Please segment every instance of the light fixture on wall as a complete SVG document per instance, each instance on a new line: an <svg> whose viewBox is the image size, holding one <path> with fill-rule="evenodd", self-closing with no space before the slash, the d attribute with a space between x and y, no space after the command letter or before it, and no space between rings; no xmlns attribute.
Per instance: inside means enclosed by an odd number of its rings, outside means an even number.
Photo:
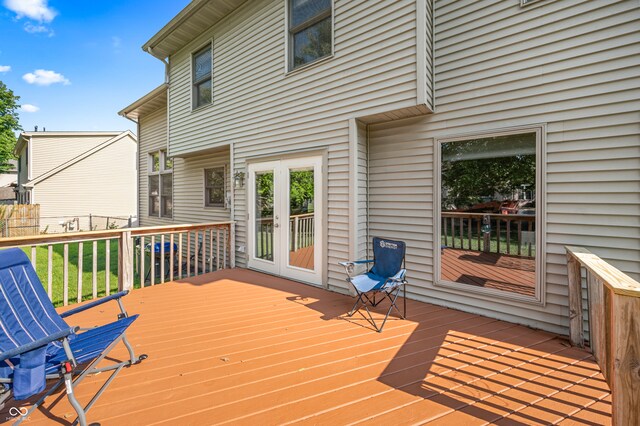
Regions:
<svg viewBox="0 0 640 426"><path fill-rule="evenodd" d="M243 189L244 187L245 173L243 172L236 172L234 175L234 188L237 189Z"/></svg>

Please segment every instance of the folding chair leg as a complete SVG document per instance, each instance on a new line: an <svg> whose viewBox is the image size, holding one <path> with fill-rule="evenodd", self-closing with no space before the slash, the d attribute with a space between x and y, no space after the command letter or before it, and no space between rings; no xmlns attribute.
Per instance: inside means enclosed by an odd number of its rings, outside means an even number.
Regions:
<svg viewBox="0 0 640 426"><path fill-rule="evenodd" d="M51 395L59 388L62 383L64 383L64 379L60 379L56 384L31 406L27 412L20 419L13 424L17 425L21 424L23 420L29 418L30 414L36 410L37 408L41 406L47 397Z"/></svg>
<svg viewBox="0 0 640 426"><path fill-rule="evenodd" d="M87 426L85 410L75 397L74 393L74 389L72 377L72 373L65 373L64 376L64 381L66 389L67 396L70 403L77 413L78 415L76 422L80 424L80 426Z"/></svg>

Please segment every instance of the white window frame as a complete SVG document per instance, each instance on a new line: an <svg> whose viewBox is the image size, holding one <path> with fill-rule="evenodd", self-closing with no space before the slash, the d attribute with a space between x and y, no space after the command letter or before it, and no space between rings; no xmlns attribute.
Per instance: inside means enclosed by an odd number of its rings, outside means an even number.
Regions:
<svg viewBox="0 0 640 426"><path fill-rule="evenodd" d="M208 167L203 169L203 204L205 208L218 209L228 209L227 202L228 177L227 164L223 165ZM207 172L216 169L223 169L223 200L221 204L216 203L211 205L208 200L207 192L210 187L207 186Z"/></svg>
<svg viewBox="0 0 640 426"><path fill-rule="evenodd" d="M306 64L294 68L292 63L293 59L293 48L292 35L289 28L290 16L290 0L284 0L284 9L285 13L284 26L284 34L285 56L284 70L285 74L294 73L317 65L332 58L335 53L335 0L331 0L331 51L329 55L324 56Z"/></svg>
<svg viewBox="0 0 640 426"><path fill-rule="evenodd" d="M214 49L213 38L191 53L190 70L190 74L192 105L192 111L196 111L211 105L213 104L214 96ZM201 105L197 105L197 84L205 80L206 79L202 79L197 82L195 80L195 69L194 65L196 56L201 53L206 49L210 49L211 53L211 71L210 75L211 89L211 98L210 102Z"/></svg>
<svg viewBox="0 0 640 426"><path fill-rule="evenodd" d="M173 170L175 166L175 163L171 169L165 168L165 164L168 157L166 150L159 150L155 151L148 152L147 194L147 213L149 217L155 217L168 219L172 219L174 210L173 205L174 195L173 186ZM162 176L171 175L172 185L172 189L171 198L172 206L171 215L163 214L163 197L167 197L162 195ZM153 176L158 176L158 187L159 209L157 214L151 212L151 199L149 178ZM153 169L153 157L155 154L159 154L159 168L155 172Z"/></svg>
<svg viewBox="0 0 640 426"><path fill-rule="evenodd" d="M531 305L546 305L546 195L546 124L533 125L515 127L483 132L477 132L438 138L434 142L434 191L433 214L434 234L433 238L434 268L434 286L458 295L467 296L472 293L477 298L489 301L506 300ZM439 250L441 238L441 148L442 143L462 141L473 139L520 134L525 133L536 133L536 220L535 224L536 252L536 275L535 296L528 296L515 294L495 289L476 287L460 283L451 282L441 279L441 250Z"/></svg>

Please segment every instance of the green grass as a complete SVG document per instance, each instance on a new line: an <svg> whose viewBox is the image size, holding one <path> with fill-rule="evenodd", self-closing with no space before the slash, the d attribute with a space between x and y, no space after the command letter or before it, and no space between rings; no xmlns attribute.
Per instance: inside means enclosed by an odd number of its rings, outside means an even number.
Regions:
<svg viewBox="0 0 640 426"><path fill-rule="evenodd" d="M63 290L64 279L63 275L64 265L64 244L53 244L52 249L52 301L56 307L64 305ZM82 258L83 262L82 269L82 300L93 299L93 245L91 241L83 243ZM69 243L68 268L68 300L69 304L77 303L78 287L78 273L79 243ZM97 288L97 297L106 296L106 241L97 241L97 272L96 276ZM109 283L110 293L118 292L118 244L116 239L110 242L110 258ZM37 246L36 251L36 271L46 291L48 284L48 246ZM140 288L140 275L134 271L134 288ZM31 258L31 247L22 247L24 252ZM149 263L149 257L145 261L147 270ZM155 281L160 282L157 276Z"/></svg>

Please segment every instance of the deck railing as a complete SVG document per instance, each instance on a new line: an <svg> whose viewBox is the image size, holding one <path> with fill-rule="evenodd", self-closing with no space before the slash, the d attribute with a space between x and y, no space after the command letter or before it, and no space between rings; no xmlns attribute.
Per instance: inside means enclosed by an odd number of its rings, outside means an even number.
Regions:
<svg viewBox="0 0 640 426"><path fill-rule="evenodd" d="M613 425L640 424L640 284L583 247L566 247L568 268L570 335L571 344L581 347L585 346L583 315L583 270L587 291L587 310L589 329L589 346L612 392Z"/></svg>
<svg viewBox="0 0 640 426"><path fill-rule="evenodd" d="M526 257L535 257L535 216L526 215L455 212L443 212L441 214L441 227L442 243L449 248L508 254ZM488 220L489 229L483 229L483 220Z"/></svg>
<svg viewBox="0 0 640 426"><path fill-rule="evenodd" d="M108 294L115 289L111 278L117 279L117 290L128 290L235 266L234 250L234 222L217 222L211 223L146 227L58 234L50 234L0 239L0 248L21 247L27 252L42 281L46 286L49 297L56 304L68 305L70 301L79 302ZM75 287L70 272L72 268L76 271ZM85 283L87 277L91 286Z"/></svg>
<svg viewBox="0 0 640 426"><path fill-rule="evenodd" d="M304 213L306 214L292 215L289 219L289 251L296 251L302 248L308 247L314 245L314 213ZM257 218L256 238L257 252L258 257L267 260L273 260L273 245L274 221L273 217Z"/></svg>

